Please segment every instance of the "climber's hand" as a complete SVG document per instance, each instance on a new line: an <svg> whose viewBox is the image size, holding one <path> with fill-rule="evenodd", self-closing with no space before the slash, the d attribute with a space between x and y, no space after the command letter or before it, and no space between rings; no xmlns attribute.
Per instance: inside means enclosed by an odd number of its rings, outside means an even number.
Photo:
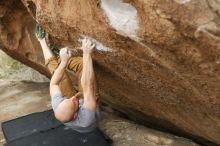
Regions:
<svg viewBox="0 0 220 146"><path fill-rule="evenodd" d="M89 54L93 52L95 45L96 44L92 43L92 41L87 38L86 38L82 40L82 48L80 49L82 49L84 54Z"/></svg>
<svg viewBox="0 0 220 146"><path fill-rule="evenodd" d="M61 49L59 54L60 56L61 62L66 63L67 63L69 59L71 56L71 50L70 49L65 47L66 48L63 48Z"/></svg>

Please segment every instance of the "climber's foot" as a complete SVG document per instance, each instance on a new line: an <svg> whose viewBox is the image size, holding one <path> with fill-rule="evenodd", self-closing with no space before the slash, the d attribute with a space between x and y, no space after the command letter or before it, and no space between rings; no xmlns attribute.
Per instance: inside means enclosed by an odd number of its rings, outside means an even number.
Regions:
<svg viewBox="0 0 220 146"><path fill-rule="evenodd" d="M45 38L46 34L46 33L42 26L38 23L37 22L35 29L35 34L38 40L41 40Z"/></svg>
<svg viewBox="0 0 220 146"><path fill-rule="evenodd" d="M59 46L49 44L49 48L52 50L53 54L57 57L59 57L60 47L57 47Z"/></svg>

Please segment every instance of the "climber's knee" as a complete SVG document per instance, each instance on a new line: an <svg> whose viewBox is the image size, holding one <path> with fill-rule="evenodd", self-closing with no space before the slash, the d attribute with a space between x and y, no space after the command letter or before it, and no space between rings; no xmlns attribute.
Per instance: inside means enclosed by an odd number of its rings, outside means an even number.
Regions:
<svg viewBox="0 0 220 146"><path fill-rule="evenodd" d="M49 70L52 75L56 69L57 68L59 63L58 62L57 58L54 56L50 58L45 61L45 64Z"/></svg>
<svg viewBox="0 0 220 146"><path fill-rule="evenodd" d="M81 70L82 72L83 62L82 57L71 57L69 60L67 67L69 69L73 71L77 74L80 74Z"/></svg>

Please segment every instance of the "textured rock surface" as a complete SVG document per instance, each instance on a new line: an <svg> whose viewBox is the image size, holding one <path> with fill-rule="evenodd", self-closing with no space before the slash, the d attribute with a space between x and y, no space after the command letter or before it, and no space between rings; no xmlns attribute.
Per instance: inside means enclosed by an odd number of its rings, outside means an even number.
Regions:
<svg viewBox="0 0 220 146"><path fill-rule="evenodd" d="M34 0L22 0L24 7L20 1L10 0L5 0L0 2L0 43L1 49L13 57L43 73L48 76L50 75L43 65L42 53L33 33L35 23L34 19L41 23L46 30L50 35L50 42L63 46L77 47L79 36L85 35L93 38L99 43L97 49L103 51L103 53L94 53L95 65L100 88L103 97L103 101L134 119L141 121L145 124L153 125L159 127L193 138L208 145L208 141L218 144L220 144L220 46L220 31L219 0L127 0L121 1L111 0L63 0L56 1L50 0L46 1Z"/></svg>
<svg viewBox="0 0 220 146"><path fill-rule="evenodd" d="M101 122L99 127L113 140L113 145L111 146L162 146L160 145L167 146L200 146L197 144L192 142L187 139L162 132L161 132L151 129L145 127L134 123L123 118L120 118L115 114L108 111L104 111L106 112L102 112L103 119Z"/></svg>

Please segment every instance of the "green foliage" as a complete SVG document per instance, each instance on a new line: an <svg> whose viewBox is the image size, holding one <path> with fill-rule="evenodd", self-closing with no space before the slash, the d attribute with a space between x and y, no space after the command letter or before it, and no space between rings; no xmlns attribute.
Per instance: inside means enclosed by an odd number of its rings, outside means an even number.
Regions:
<svg viewBox="0 0 220 146"><path fill-rule="evenodd" d="M5 52L0 51L0 79L5 78L7 78L7 76L12 74L17 70L20 68L21 68L22 64L19 62L13 59L4 53Z"/></svg>

